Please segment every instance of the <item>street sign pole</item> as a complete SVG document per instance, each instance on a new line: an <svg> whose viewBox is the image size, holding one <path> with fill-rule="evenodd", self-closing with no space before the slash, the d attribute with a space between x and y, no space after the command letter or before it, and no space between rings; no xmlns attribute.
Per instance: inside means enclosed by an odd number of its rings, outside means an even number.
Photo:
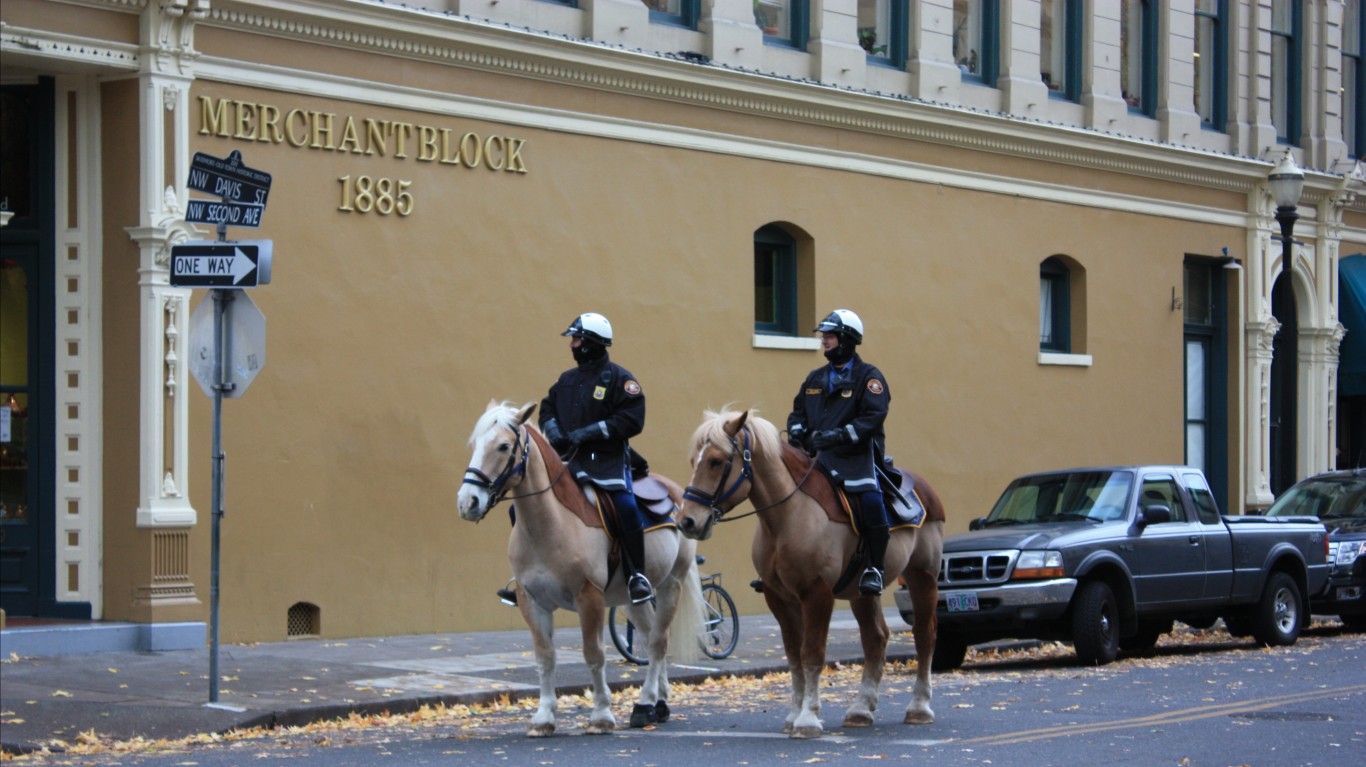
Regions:
<svg viewBox="0 0 1366 767"><path fill-rule="evenodd" d="M227 309L234 297L232 290L212 289L210 293L214 304L214 380L212 440L211 542L210 626L210 680L209 703L216 704L219 697L219 632L221 521L224 514L223 502L224 488L225 456L222 451L222 406L224 393L235 386L225 376Z"/></svg>

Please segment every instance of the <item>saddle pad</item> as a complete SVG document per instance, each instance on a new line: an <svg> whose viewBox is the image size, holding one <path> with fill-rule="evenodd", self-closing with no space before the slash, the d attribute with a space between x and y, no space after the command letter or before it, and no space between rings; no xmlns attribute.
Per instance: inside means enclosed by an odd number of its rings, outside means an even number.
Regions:
<svg viewBox="0 0 1366 767"><path fill-rule="evenodd" d="M836 496L835 488L824 473L812 465L815 460L789 444L783 444L781 451L782 462L802 491L818 503L832 522L847 524L851 521Z"/></svg>
<svg viewBox="0 0 1366 767"><path fill-rule="evenodd" d="M887 493L893 499L892 508L895 519L889 520L893 528L910 526L919 527L924 521L945 522L945 514L941 499L919 474L897 468L896 472L900 475L900 493L906 499L898 499L895 493ZM783 444L781 454L782 462L801 490L819 503L831 521L846 524L850 523L849 515L838 497L836 489L829 479L818 467L812 468L813 459L791 445ZM919 506L919 511L905 501L917 502Z"/></svg>
<svg viewBox="0 0 1366 767"><path fill-rule="evenodd" d="M549 474L552 478L552 492L560 503L568 509L587 526L603 528L603 522L595 506L576 482L568 468L538 430L528 429L540 452Z"/></svg>

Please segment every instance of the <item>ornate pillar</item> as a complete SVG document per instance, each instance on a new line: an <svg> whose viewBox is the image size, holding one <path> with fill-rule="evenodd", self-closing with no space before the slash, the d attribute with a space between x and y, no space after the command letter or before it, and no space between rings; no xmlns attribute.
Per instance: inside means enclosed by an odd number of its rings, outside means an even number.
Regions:
<svg viewBox="0 0 1366 767"><path fill-rule="evenodd" d="M135 604L153 607L198 603L189 576L189 532L198 519L188 497L188 418L186 353L190 290L168 286L170 246L193 237L207 236L184 222L183 200L189 150L189 87L193 79L193 62L198 55L192 44L194 23L208 14L208 0L156 0L145 7L141 21L142 69L139 75L139 134L140 140L139 225L126 230L139 247L140 349L139 503L135 519L138 528L151 528L151 556L147 581L136 588Z"/></svg>
<svg viewBox="0 0 1366 767"><path fill-rule="evenodd" d="M1275 204L1266 185L1261 183L1249 193L1249 219L1247 237L1246 289L1244 326L1245 336L1245 403L1243 428L1245 471L1243 502L1246 509L1266 508L1275 500L1270 487L1271 371L1275 336L1281 325L1271 311L1271 290L1279 266L1280 246L1271 236L1279 230L1274 218Z"/></svg>

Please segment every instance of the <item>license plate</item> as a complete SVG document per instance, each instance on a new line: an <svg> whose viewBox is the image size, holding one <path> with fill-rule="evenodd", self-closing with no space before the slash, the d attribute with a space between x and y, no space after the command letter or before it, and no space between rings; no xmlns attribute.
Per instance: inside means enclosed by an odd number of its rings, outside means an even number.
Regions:
<svg viewBox="0 0 1366 767"><path fill-rule="evenodd" d="M964 593L952 593L946 595L947 609L950 612L978 611L980 609L977 594L974 592L966 592Z"/></svg>

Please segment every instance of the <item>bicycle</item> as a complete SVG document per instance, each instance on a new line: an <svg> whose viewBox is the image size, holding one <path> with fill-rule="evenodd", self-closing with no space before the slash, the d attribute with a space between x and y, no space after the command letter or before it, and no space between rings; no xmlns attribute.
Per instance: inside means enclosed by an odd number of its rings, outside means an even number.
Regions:
<svg viewBox="0 0 1366 767"><path fill-rule="evenodd" d="M723 659L731 655L738 643L739 631L738 614L733 599L721 584L721 574L715 573L701 577L705 619L698 641L704 653L712 659ZM625 659L637 665L649 663L642 647L636 647L635 628L627 617L625 608L614 607L609 609L608 626L612 643ZM699 566L705 562L705 557L697 556L697 562Z"/></svg>

